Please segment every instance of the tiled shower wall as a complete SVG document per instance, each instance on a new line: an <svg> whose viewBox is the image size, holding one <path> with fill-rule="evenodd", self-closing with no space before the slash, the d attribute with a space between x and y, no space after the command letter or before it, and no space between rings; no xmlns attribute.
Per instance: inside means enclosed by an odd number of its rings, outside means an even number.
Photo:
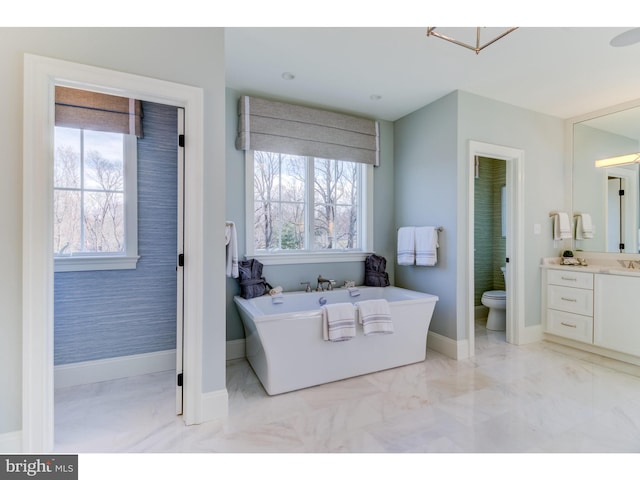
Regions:
<svg viewBox="0 0 640 480"><path fill-rule="evenodd" d="M143 117L144 138L138 140L138 236L140 257L136 270L89 271L85 272L57 272L54 281L54 364L58 365L167 350L176 349L176 287L177 217L177 116L176 107L143 102Z"/></svg>
<svg viewBox="0 0 640 480"><path fill-rule="evenodd" d="M474 239L475 248L474 259L474 278L475 282L474 301L476 306L481 305L481 299L483 292L490 290L505 290L504 277L499 268L505 265L506 249L506 239L502 235L501 200L501 189L506 183L506 161L480 157L479 162L479 178L475 178L475 190L474 202L475 206Z"/></svg>

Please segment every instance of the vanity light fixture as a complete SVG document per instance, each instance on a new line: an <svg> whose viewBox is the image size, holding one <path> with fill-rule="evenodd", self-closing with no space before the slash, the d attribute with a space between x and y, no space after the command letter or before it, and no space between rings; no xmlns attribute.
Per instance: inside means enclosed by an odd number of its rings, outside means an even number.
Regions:
<svg viewBox="0 0 640 480"><path fill-rule="evenodd" d="M463 47L472 50L477 54L483 49L517 29L519 27L510 27L505 31L492 39L481 45L481 32L483 27L476 27L476 41L475 46L455 39L452 37L435 31L436 27L427 27L427 36L433 36L447 41Z"/></svg>
<svg viewBox="0 0 640 480"><path fill-rule="evenodd" d="M608 167L640 163L640 153L635 153L614 157L597 160L595 162L595 167L598 168Z"/></svg>

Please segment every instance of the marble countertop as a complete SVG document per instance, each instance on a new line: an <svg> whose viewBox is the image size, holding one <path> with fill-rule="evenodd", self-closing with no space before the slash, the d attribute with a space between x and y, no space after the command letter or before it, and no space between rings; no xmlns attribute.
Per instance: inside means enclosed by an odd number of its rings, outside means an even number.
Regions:
<svg viewBox="0 0 640 480"><path fill-rule="evenodd" d="M547 258L543 258L541 264L541 268L577 271L588 273L593 273L628 276L635 276L640 277L640 263L636 259L633 263L633 268L628 268L629 262L635 259L627 259L617 258L605 259L601 258L595 259L584 259L587 265L562 265L560 257L551 257ZM578 255L575 258L583 258Z"/></svg>

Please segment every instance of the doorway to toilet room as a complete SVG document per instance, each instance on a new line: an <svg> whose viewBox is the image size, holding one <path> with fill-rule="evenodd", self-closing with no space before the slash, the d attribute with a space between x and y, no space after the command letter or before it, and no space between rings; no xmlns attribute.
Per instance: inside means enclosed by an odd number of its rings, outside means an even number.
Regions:
<svg viewBox="0 0 640 480"><path fill-rule="evenodd" d="M476 338L481 336L492 335L494 339L506 341L506 296L504 272L505 268L507 219L506 214L506 161L477 155L475 159L474 181L475 185L474 197L474 317Z"/></svg>
<svg viewBox="0 0 640 480"><path fill-rule="evenodd" d="M483 335L489 333L509 343L519 344L524 342L524 309L520 299L524 298L523 285L523 213L524 209L523 192L523 176L524 150L469 140L468 161L468 214L466 278L466 315L468 350L470 358L475 355L477 324ZM487 331L488 323L494 330ZM491 309L496 309L491 316Z"/></svg>

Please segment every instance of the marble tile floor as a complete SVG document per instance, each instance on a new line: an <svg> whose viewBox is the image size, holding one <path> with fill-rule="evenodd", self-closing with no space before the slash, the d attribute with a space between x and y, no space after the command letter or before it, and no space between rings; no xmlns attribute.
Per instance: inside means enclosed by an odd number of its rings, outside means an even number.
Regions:
<svg viewBox="0 0 640 480"><path fill-rule="evenodd" d="M519 346L506 344L504 333L490 332L477 324L475 358L458 362L429 349L424 362L280 395L268 397L246 360L230 361L227 366L227 386L229 397L229 417L223 420L187 427L174 413L174 373L168 372L55 390L55 450L59 453L157 452L286 453L380 453L640 453L640 368L548 342Z"/></svg>

